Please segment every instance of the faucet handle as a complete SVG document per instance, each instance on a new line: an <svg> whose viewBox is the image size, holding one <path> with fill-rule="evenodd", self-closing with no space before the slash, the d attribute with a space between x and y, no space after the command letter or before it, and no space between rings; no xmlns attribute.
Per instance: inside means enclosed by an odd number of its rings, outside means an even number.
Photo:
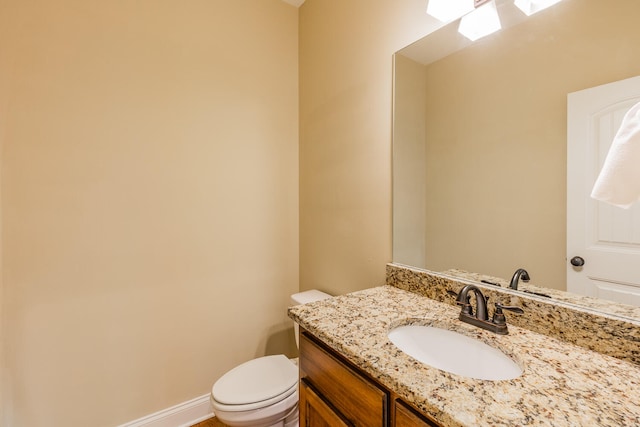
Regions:
<svg viewBox="0 0 640 427"><path fill-rule="evenodd" d="M500 313L502 313L502 309L511 311L519 314L523 314L524 312L525 311L521 308L517 306L505 306L499 303L495 303L496 310Z"/></svg>
<svg viewBox="0 0 640 427"><path fill-rule="evenodd" d="M508 310L522 315L525 311L521 308L516 306L506 306L499 303L495 303L495 309L492 321L494 324L501 325L506 324L506 318L502 310Z"/></svg>

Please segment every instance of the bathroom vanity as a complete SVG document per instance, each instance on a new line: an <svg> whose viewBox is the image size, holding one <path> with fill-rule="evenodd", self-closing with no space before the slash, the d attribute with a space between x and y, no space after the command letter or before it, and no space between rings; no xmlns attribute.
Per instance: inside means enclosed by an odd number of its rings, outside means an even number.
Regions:
<svg viewBox="0 0 640 427"><path fill-rule="evenodd" d="M430 417L421 415L398 397L395 393L376 381L344 357L326 345L307 331L301 331L300 336L300 418L302 426L347 426L351 424L373 427L396 426L427 426L436 427L441 425Z"/></svg>
<svg viewBox="0 0 640 427"><path fill-rule="evenodd" d="M640 426L640 366L632 353L627 359L610 356L581 345L520 326L526 316L537 318L536 314L526 312L535 307L536 300L519 299L501 302L511 304L519 302L526 306L518 326L513 315L508 314L509 334L501 336L459 321L460 309L450 303L429 298L424 293L388 285L360 291L319 302L290 308L289 315L302 327L300 347L300 399L301 425L316 426L356 425L369 426L502 426L525 425L548 426ZM401 351L387 338L390 329L407 324L430 325L464 334L497 349L515 361L524 371L515 379L497 381L479 380L449 373L420 362ZM629 353L637 352L636 331L628 329L622 334L632 342L624 350ZM586 336L591 332L582 330L575 335ZM566 328L572 326L565 315Z"/></svg>

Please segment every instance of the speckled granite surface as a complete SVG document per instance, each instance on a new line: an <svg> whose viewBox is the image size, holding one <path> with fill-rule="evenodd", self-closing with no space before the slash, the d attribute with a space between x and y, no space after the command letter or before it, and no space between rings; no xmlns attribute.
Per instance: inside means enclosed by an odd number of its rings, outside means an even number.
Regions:
<svg viewBox="0 0 640 427"><path fill-rule="evenodd" d="M490 315L494 304L498 301L505 305L519 306L525 310L525 314L519 315L507 313L508 323L545 335L564 340L570 343L614 357L640 364L640 317L633 317L638 308L596 300L598 306L588 305L577 305L554 298L550 299L490 285L478 285L489 299ZM453 305L455 300L447 294L447 289L457 292L467 283L462 279L457 279L389 263L387 267L387 284L425 296L438 301ZM609 314L602 314L606 307L610 307ZM553 292L545 288L545 292ZM564 293L568 300L569 294Z"/></svg>
<svg viewBox="0 0 640 427"><path fill-rule="evenodd" d="M602 354L510 324L510 335L500 336L458 321L459 308L392 286L382 286L288 309L290 317L407 401L434 417L445 426L640 426L640 367L632 363ZM505 381L473 380L426 366L400 351L387 338L388 331L397 325L417 323L444 327L481 340L510 356L524 369L523 375L516 379Z"/></svg>

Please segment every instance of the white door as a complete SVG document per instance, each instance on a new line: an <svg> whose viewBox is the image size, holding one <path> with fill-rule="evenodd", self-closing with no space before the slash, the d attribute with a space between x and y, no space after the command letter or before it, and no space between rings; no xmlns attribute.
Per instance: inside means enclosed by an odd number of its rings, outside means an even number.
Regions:
<svg viewBox="0 0 640 427"><path fill-rule="evenodd" d="M590 194L610 146L624 115L635 103L640 102L640 76L568 94L567 209L567 291L614 301L640 306L640 208L637 204L628 210L616 207L591 199ZM582 259L585 265L575 266L571 264L580 264Z"/></svg>

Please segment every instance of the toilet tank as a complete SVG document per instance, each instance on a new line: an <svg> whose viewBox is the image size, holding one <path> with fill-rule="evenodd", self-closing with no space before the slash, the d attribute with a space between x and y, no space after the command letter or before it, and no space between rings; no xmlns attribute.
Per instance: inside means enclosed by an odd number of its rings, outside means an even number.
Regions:
<svg viewBox="0 0 640 427"><path fill-rule="evenodd" d="M328 294L318 290L309 290L305 291L291 295L291 305L299 305L331 298L332 296ZM294 322L294 330L295 334L296 346L299 347L299 325Z"/></svg>

